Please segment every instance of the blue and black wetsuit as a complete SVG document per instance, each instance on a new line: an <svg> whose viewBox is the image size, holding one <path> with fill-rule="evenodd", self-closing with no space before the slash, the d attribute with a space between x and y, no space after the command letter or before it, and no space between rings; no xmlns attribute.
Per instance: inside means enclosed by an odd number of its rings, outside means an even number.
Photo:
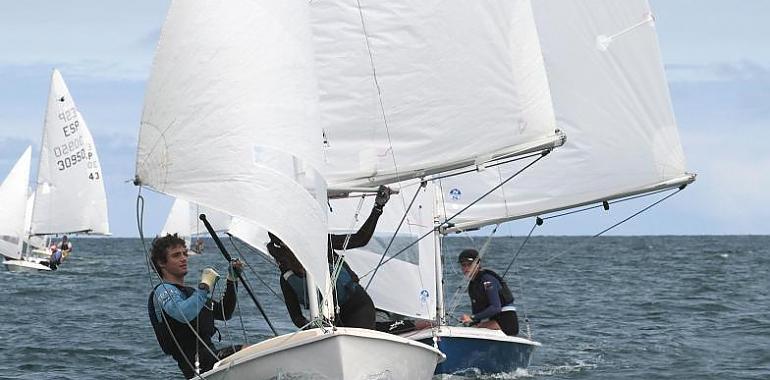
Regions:
<svg viewBox="0 0 770 380"><path fill-rule="evenodd" d="M228 281L222 302L213 301L208 298L208 291L164 282L158 285L149 296L148 303L148 311L158 342L165 353L172 356L177 362L185 377L189 379L195 376L194 366L197 352L201 373L210 370L216 361L234 352L230 347L218 351L210 340L215 333L214 320L228 320L232 316L236 303L235 283ZM194 329L203 341L198 340L190 327ZM212 355L210 351L214 352L216 356Z"/></svg>
<svg viewBox="0 0 770 380"><path fill-rule="evenodd" d="M375 329L375 310L373 302L363 287L358 284L359 279L356 274L346 263L343 267L335 283L336 293L336 304L340 307L339 312L336 316L336 326ZM304 326L309 322L302 313L300 305L308 307L307 293L304 276L300 276L282 266L280 283L287 309L294 324L298 327ZM358 231L350 236L330 234L328 254L329 265L331 271L338 257L334 249L351 249L365 246L373 235L378 219L383 211L381 207L375 206L367 219ZM267 248L274 257L281 257L281 250L288 248L270 243ZM347 238L348 244L344 244Z"/></svg>
<svg viewBox="0 0 770 380"><path fill-rule="evenodd" d="M505 282L501 277L491 270L483 269L469 282L468 292L471 299L473 315L470 315L474 322L480 322L486 319L495 320L506 335L514 336L518 334L519 328L517 315L513 304L514 298L510 290Z"/></svg>

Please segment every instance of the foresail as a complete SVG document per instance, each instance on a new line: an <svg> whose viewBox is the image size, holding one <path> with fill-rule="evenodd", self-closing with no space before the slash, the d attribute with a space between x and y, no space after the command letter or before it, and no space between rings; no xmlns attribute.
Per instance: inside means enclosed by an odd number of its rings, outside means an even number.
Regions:
<svg viewBox="0 0 770 380"><path fill-rule="evenodd" d="M398 0L366 3L330 1L311 2L313 30L320 89L320 104L328 178L331 188L366 186L402 181L486 161L496 157L540 150L561 143L560 137L555 134L555 121L530 2L504 0L479 2L457 0L445 1L431 0L418 2Z"/></svg>
<svg viewBox="0 0 770 380"><path fill-rule="evenodd" d="M94 234L109 234L107 206L103 175L92 136L74 102L58 70L53 70L42 139L36 193L31 225L31 233L37 235L55 234L74 232L86 232Z"/></svg>
<svg viewBox="0 0 770 380"><path fill-rule="evenodd" d="M2 200L2 212L0 212L0 254L3 256L17 259L21 257L21 253L22 242L25 236L25 219L31 163L31 146L27 148L17 161L5 179L0 186L0 200Z"/></svg>
<svg viewBox="0 0 770 380"><path fill-rule="evenodd" d="M433 216L434 194L431 187L420 187L418 183L407 186L400 186L400 193L392 196L378 222L375 234L366 247L345 251L345 260L360 277L361 286L369 286L367 290L377 308L413 318L428 319L435 318L436 305L435 260L434 241L432 237L420 240L418 244L411 245L433 230ZM332 233L343 235L357 231L369 215L373 205L373 197L366 197L362 203L361 198L336 199L331 202L330 225ZM387 262L374 272L386 248L388 249L384 258ZM400 228L397 227L406 213L406 218ZM409 208L412 198L416 198L414 204ZM387 247L395 233L392 245Z"/></svg>
<svg viewBox="0 0 770 380"><path fill-rule="evenodd" d="M136 182L161 192L247 220L279 236L295 253L302 263L315 277L320 288L328 289L328 267L326 257L326 183L319 173L321 161L321 134L318 110L318 89L314 70L307 1L248 1L244 0L210 1L172 1L162 32L147 90L139 137L136 167Z"/></svg>
<svg viewBox="0 0 770 380"><path fill-rule="evenodd" d="M534 2L533 6L559 129L565 131L569 140L564 146L453 220L457 229L471 228L617 198L679 186L694 181L694 175L687 173L657 41L652 14L646 0L618 1L567 2L550 0ZM441 186L449 217L519 170L521 164L489 168L481 172L442 181Z"/></svg>

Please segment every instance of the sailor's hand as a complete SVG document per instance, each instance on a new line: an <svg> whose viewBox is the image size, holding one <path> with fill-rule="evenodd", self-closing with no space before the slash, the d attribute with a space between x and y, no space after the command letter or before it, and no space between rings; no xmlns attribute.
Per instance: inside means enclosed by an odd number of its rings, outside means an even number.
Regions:
<svg viewBox="0 0 770 380"><path fill-rule="evenodd" d="M380 208L382 208L388 201L392 192L391 189L386 186L382 185L378 188L378 189L375 200L375 205Z"/></svg>
<svg viewBox="0 0 770 380"><path fill-rule="evenodd" d="M199 289L203 289L209 291L213 289L220 276L213 268L207 267L202 271L201 278L199 285L198 284Z"/></svg>
<svg viewBox="0 0 770 380"><path fill-rule="evenodd" d="M238 277L239 274L242 273L243 268L243 264L239 259L235 259L233 260L232 260L228 268L227 282L228 281L233 282L237 281Z"/></svg>
<svg viewBox="0 0 770 380"><path fill-rule="evenodd" d="M464 324L465 325L469 325L473 323L473 319L468 315L464 313L460 319L460 322Z"/></svg>

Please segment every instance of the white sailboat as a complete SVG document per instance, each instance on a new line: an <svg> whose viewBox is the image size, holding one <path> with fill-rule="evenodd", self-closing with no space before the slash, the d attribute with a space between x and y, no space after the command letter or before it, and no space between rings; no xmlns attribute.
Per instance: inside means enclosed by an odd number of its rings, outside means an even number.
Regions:
<svg viewBox="0 0 770 380"><path fill-rule="evenodd" d="M101 168L92 136L75 104L63 79L58 70L53 70L43 133L35 191L29 216L20 216L21 221L29 217L29 241L36 241L40 237L61 234L82 233L108 235L109 231L106 198ZM46 271L51 269L41 264L32 255L33 247L31 243L21 259L3 261L7 269L13 271Z"/></svg>
<svg viewBox="0 0 770 380"><path fill-rule="evenodd" d="M200 236L208 234L198 216L201 214L205 214L217 233L227 231L231 222L231 217L216 210L193 204L182 199L177 198L174 202L161 231L160 236L176 233L180 238L184 239L188 248L188 254L195 255L203 253L204 246ZM193 244L193 237L197 238Z"/></svg>
<svg viewBox="0 0 770 380"><path fill-rule="evenodd" d="M254 1L240 0L221 2L183 0L172 2L161 36L146 96L137 155L136 182L155 190L244 219L279 236L292 250L307 270L309 283L326 295L325 300L331 300L329 272L326 257L327 226L326 181L319 173L322 163L317 79L311 39L308 2L298 1ZM433 347L380 332L351 328L317 328L282 336L250 346L220 362L201 376L208 379L267 379L289 373L299 373L328 378L359 379L387 373L393 378L429 379L443 355ZM329 315L330 309L327 305L314 312L315 316Z"/></svg>
<svg viewBox="0 0 770 380"><path fill-rule="evenodd" d="M569 143L521 174L517 180L505 184L454 218L450 227L441 228L444 233L477 228L488 225L682 186L692 182L696 176L687 172L667 88L650 9L645 0L618 3L610 1L580 2L533 1L529 12L534 21L555 115L559 128L569 136ZM527 366L538 343L524 337L508 337L498 331L446 325L443 315L443 293L437 286L438 327L413 334L409 337L429 342L435 340L448 359L437 367L437 373L447 373L474 368L485 374L508 372ZM441 180L439 221L443 221L464 209L522 168L523 164L511 163ZM528 1L520 1L518 10L526 12ZM350 254L351 265L360 272L366 269L356 266ZM441 284L441 271L437 269L437 283ZM379 290L370 288L370 293L375 294ZM380 271L387 270L388 262Z"/></svg>
<svg viewBox="0 0 770 380"><path fill-rule="evenodd" d="M25 227L25 217L26 213L31 162L31 146L24 151L0 186L0 199L3 199L3 208L0 214L0 254L7 259L21 259L23 253L24 241L27 235Z"/></svg>

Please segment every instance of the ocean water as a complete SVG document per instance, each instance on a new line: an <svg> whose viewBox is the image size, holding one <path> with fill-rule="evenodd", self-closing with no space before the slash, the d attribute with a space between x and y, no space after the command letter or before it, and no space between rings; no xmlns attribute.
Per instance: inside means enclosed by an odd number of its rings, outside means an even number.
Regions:
<svg viewBox="0 0 770 380"><path fill-rule="evenodd" d="M483 377L467 374L466 379L770 379L770 236L649 236L645 237L535 237L526 245L507 278L514 291L523 331L529 328L534 339L542 343L528 370ZM77 251L55 273L21 274L0 271L0 379L163 379L182 378L172 358L162 355L147 319L146 304L151 285L141 240L137 239L75 239ZM277 270L270 264L239 246L252 268L245 273L276 327L284 333L294 329L280 300L271 290L279 293ZM257 342L271 334L244 290L240 290L240 312L225 326L219 324L223 342ZM495 237L483 266L503 272L523 238ZM189 283L197 283L200 268L212 265L224 273L225 262L208 241L208 253L191 258ZM452 263L461 248L483 244L483 238L454 238L445 239L447 261ZM462 276L453 264L446 266L447 296L451 298ZM467 295L461 293L453 313L458 316L469 309Z"/></svg>

